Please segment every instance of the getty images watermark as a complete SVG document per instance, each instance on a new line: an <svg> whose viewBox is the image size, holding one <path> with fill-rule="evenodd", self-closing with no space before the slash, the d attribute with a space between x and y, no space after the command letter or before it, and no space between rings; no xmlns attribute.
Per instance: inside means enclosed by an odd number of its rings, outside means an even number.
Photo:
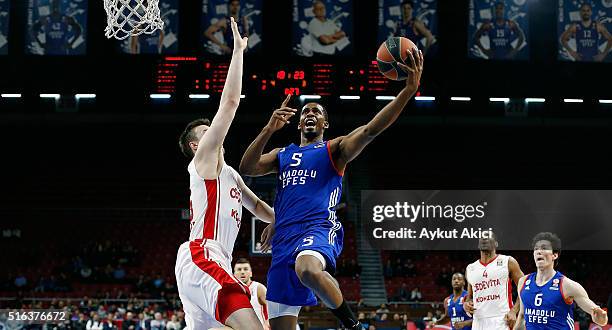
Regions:
<svg viewBox="0 0 612 330"><path fill-rule="evenodd" d="M537 232L550 231L558 233L567 243L568 249L585 250L612 250L612 242L608 238L612 230L612 191L506 190L393 190L391 191L362 191L361 212L361 221L363 234L374 248L394 250L476 250L479 238L489 238L494 231L502 250L524 250L529 248L531 239Z"/></svg>

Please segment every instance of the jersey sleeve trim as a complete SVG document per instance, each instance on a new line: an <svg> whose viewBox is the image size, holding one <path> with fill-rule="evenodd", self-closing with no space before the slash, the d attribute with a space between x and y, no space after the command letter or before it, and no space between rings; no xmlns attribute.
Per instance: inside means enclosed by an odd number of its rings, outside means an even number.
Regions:
<svg viewBox="0 0 612 330"><path fill-rule="evenodd" d="M339 171L335 164L331 153L330 143L331 142L327 141L326 146L331 165L339 176L343 176L344 174L344 172Z"/></svg>
<svg viewBox="0 0 612 330"><path fill-rule="evenodd" d="M563 289L563 284L565 277L566 276L562 276L560 280L560 292L563 299L566 304L569 305L573 304L573 299L566 297L565 293Z"/></svg>

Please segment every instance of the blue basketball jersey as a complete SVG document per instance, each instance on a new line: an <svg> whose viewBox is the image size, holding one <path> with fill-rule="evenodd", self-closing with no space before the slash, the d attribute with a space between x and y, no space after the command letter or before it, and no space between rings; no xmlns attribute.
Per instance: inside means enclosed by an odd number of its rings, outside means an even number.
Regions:
<svg viewBox="0 0 612 330"><path fill-rule="evenodd" d="M593 60L593 57L599 53L598 46L598 40L599 36L596 25L593 21L587 28L581 23L576 24L576 32L575 36L577 51L581 56L583 60Z"/></svg>
<svg viewBox="0 0 612 330"><path fill-rule="evenodd" d="M399 37L404 37L410 40L417 45L418 45L418 43L421 38L421 36L415 31L414 20L411 19L408 23L404 23L403 20L399 23L399 27L398 32L396 36Z"/></svg>
<svg viewBox="0 0 612 330"><path fill-rule="evenodd" d="M50 15L47 19L45 26L45 53L53 55L61 55L67 53L68 36L69 32L69 26L66 22L64 17L59 15Z"/></svg>
<svg viewBox="0 0 612 330"><path fill-rule="evenodd" d="M524 307L524 311L525 325L527 330L545 330L574 329L573 310L573 303L567 303L563 295L562 287L564 276L558 271L552 279L542 286L538 286L536 282L536 274L533 273L528 276L520 292L520 296Z"/></svg>
<svg viewBox="0 0 612 330"><path fill-rule="evenodd" d="M459 298L455 301L454 293L450 295L448 302L448 315L451 320L451 325L457 322L467 321L472 319L465 311L463 305L465 298L468 293L465 289ZM471 330L471 326L461 328L467 330ZM453 326L452 329L456 329Z"/></svg>
<svg viewBox="0 0 612 330"><path fill-rule="evenodd" d="M156 54L160 53L159 45L160 39L160 32L156 31L153 35L146 35L146 34L138 36L140 54Z"/></svg>
<svg viewBox="0 0 612 330"><path fill-rule="evenodd" d="M514 33L510 27L509 21L505 20L502 24L499 24L495 21L491 23L491 27L488 32L490 43L490 49L494 52L493 58L505 58L508 54L512 48L511 44Z"/></svg>
<svg viewBox="0 0 612 330"><path fill-rule="evenodd" d="M274 205L276 219L275 224L276 237L281 237L292 232L300 232L303 225L312 226L339 226L339 222L336 222L335 207L339 203L342 191L342 177L336 170L331 158L328 142L319 142L302 147L292 144L280 150L278 154L278 169L277 193Z"/></svg>

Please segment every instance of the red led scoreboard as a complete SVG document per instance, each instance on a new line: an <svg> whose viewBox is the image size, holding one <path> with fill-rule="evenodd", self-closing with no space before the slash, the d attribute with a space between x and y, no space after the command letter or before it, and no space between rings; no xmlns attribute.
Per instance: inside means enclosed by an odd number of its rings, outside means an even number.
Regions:
<svg viewBox="0 0 612 330"><path fill-rule="evenodd" d="M386 91L389 81L379 73L375 62L359 64L304 63L298 64L256 65L245 66L244 94L272 95L287 94L299 95L312 94L324 96L335 95L351 95L380 94ZM208 59L203 59L196 57L165 57L157 64L153 89L155 93L213 94L222 92L229 65L229 62L212 62Z"/></svg>

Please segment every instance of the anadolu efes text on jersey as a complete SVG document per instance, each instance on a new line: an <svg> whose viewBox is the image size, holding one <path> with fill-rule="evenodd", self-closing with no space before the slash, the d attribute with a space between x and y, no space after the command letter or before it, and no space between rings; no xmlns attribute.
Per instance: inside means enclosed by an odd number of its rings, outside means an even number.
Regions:
<svg viewBox="0 0 612 330"><path fill-rule="evenodd" d="M329 223L330 213L335 213L335 208L340 200L342 189L342 174L337 171L331 156L329 142L319 142L302 147L292 144L280 150L278 154L279 169L277 187L277 193L274 205L276 213L276 233L294 224L301 223L307 218L309 226L316 225L318 220L325 225Z"/></svg>
<svg viewBox="0 0 612 330"><path fill-rule="evenodd" d="M527 330L541 330L574 329L573 308L573 301L565 297L563 293L563 274L557 272L548 282L539 287L536 282L536 272L528 275L519 292L524 309L524 313L525 325Z"/></svg>

